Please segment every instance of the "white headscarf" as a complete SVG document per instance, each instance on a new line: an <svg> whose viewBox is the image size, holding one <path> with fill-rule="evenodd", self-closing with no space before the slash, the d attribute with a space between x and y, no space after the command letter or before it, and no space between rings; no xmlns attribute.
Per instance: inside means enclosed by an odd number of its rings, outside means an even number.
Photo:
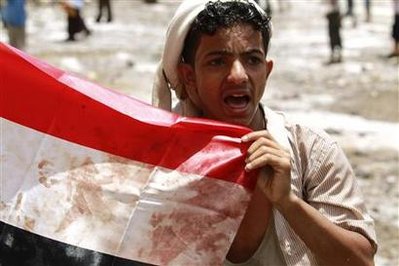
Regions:
<svg viewBox="0 0 399 266"><path fill-rule="evenodd" d="M183 86L178 74L178 66L181 61L181 56L186 36L193 22L199 13L203 10L208 2L214 2L217 0L184 0L176 11L170 23L167 31L165 44L163 53L157 69L154 81L152 95L152 104L157 107L170 111L172 110L172 104L171 89L175 90L176 95L180 102L174 111L184 116L198 116L199 112L188 97L182 98ZM254 4L260 13L264 14L263 9L256 4L253 0L235 0L242 2L248 2ZM228 2L233 0L220 0L223 2Z"/></svg>

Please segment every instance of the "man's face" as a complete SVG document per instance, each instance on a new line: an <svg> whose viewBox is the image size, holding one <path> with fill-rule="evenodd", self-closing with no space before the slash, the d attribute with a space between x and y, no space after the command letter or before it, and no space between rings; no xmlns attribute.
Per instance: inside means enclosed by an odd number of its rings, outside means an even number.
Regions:
<svg viewBox="0 0 399 266"><path fill-rule="evenodd" d="M254 127L260 121L255 121L255 114L259 113L259 103L264 92L267 79L272 69L273 63L265 59L266 55L263 45L261 32L255 30L249 25L244 24L225 29L219 29L213 36L205 35L201 37L200 42L195 55L195 66L183 64L179 69L185 83L187 92L192 101L203 111L204 117L231 123L239 124L250 127Z"/></svg>

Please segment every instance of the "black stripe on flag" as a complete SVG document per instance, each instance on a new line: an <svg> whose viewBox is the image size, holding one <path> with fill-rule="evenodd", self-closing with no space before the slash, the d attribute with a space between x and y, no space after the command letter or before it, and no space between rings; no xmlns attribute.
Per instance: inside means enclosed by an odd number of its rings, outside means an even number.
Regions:
<svg viewBox="0 0 399 266"><path fill-rule="evenodd" d="M129 260L98 252L70 245L41 236L10 225L0 221L0 266L140 266L151 265L145 263Z"/></svg>

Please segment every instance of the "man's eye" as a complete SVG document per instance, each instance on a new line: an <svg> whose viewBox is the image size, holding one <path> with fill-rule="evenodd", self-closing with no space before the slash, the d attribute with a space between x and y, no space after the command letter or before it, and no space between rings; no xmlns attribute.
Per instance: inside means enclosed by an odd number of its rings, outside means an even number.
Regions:
<svg viewBox="0 0 399 266"><path fill-rule="evenodd" d="M248 59L248 63L251 65L256 65L261 63L262 61L263 60L256 56L250 56Z"/></svg>
<svg viewBox="0 0 399 266"><path fill-rule="evenodd" d="M224 64L224 62L223 58L217 58L210 60L208 64L212 66L219 66Z"/></svg>

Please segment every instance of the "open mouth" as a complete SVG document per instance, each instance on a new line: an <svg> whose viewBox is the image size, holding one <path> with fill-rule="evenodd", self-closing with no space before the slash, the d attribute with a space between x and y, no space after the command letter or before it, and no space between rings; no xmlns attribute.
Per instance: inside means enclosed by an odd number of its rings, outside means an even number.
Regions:
<svg viewBox="0 0 399 266"><path fill-rule="evenodd" d="M231 94L233 95L229 95L224 98L224 102L229 108L234 109L242 109L246 108L250 100L250 98L248 95L242 94Z"/></svg>

